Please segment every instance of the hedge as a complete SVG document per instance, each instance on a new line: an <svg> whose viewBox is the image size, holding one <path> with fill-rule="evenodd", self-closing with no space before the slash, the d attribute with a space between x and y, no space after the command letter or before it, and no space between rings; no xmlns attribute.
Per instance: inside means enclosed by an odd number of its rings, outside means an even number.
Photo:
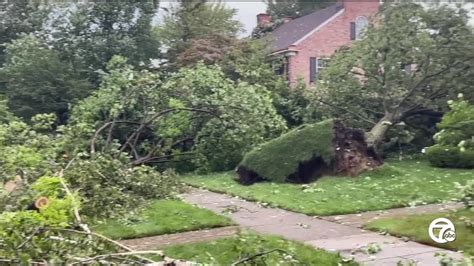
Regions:
<svg viewBox="0 0 474 266"><path fill-rule="evenodd" d="M254 172L266 180L277 182L285 182L287 177L296 171L300 163L308 161L320 156L327 165L331 164L335 156L333 143L334 135L334 120L326 120L315 124L307 124L293 130L254 149L245 155L240 165L249 170Z"/></svg>
<svg viewBox="0 0 474 266"><path fill-rule="evenodd" d="M466 168L474 168L474 149L467 149L463 151L457 146L453 146L441 145L437 144L426 149L426 153L429 159L430 163L436 166L441 167Z"/></svg>

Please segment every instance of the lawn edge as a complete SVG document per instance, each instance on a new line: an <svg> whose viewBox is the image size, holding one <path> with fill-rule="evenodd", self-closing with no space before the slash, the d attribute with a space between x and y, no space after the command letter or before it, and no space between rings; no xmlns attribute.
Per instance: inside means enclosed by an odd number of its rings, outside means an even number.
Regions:
<svg viewBox="0 0 474 266"><path fill-rule="evenodd" d="M359 214L361 213L375 211L381 211L400 208L410 207L413 205L406 205L400 204L394 205L389 208L377 209L367 209L357 212L336 212L329 214L320 214L308 212L303 212L288 208L275 203L257 200L256 198L245 196L238 195L235 193L217 189L207 187L188 183L183 181L186 185L195 188L205 190L212 192L218 193L240 198L252 202L262 202L268 204L268 207L277 208L314 217L323 217L339 215ZM445 203L442 201L426 201L425 204L419 204L413 206L422 206L430 204L440 204ZM459 202L459 198L457 201L449 201L452 202Z"/></svg>

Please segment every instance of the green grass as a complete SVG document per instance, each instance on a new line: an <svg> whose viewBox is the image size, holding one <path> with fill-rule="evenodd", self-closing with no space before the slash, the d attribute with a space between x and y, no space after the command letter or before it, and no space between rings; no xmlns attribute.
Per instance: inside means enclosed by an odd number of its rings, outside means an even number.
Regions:
<svg viewBox="0 0 474 266"><path fill-rule="evenodd" d="M221 239L214 241L174 246L170 246L164 249L164 252L167 256L178 259L183 259L200 263L219 265L230 265L235 262L254 254L275 249L281 249L287 251L291 257L284 258L285 255L279 255L279 253L272 253L264 257L266 263L261 265L320 265L322 266L343 264L342 259L336 254L321 250L315 249L309 246L296 242L287 240L274 236L261 236L251 233L244 233L234 237ZM356 265L354 262L349 264Z"/></svg>
<svg viewBox="0 0 474 266"><path fill-rule="evenodd" d="M462 217L466 217L474 221L474 210L468 210L466 209L451 213L426 214L422 215L414 215L392 219L382 219L371 222L365 226L367 229L387 232L393 235L400 236L405 236L415 241L443 248L455 250L461 250L474 256L474 227L469 227L463 222ZM433 219L444 217L449 219L454 223L456 231L456 238L453 242L449 242L445 244L439 244L431 240L428 234L428 228Z"/></svg>
<svg viewBox="0 0 474 266"><path fill-rule="evenodd" d="M334 148L332 144L334 137L334 123L331 119L315 124L309 124L295 129L275 139L269 141L257 147L245 155L240 165L256 173L264 179L279 182L285 182L286 177L295 172L301 162L308 161L319 155L329 166L334 156Z"/></svg>
<svg viewBox="0 0 474 266"><path fill-rule="evenodd" d="M114 239L126 239L174 233L188 231L233 225L229 218L215 214L211 211L194 206L178 200L160 200L155 202L140 214L134 222L130 223L125 221L115 220L109 220L102 224L94 226L94 230Z"/></svg>
<svg viewBox="0 0 474 266"><path fill-rule="evenodd" d="M213 191L222 192L238 196L250 200L264 202L270 205L310 215L328 215L354 213L373 210L379 210L425 203L433 203L459 199L460 195L454 184L456 182L463 184L468 180L474 179L474 171L463 169L434 168L424 161L409 160L411 161L391 161L375 171L365 173L357 177L324 177L309 185L303 185L263 182L248 186L241 186L231 178L235 175L231 172L205 175L194 175L181 177L183 181L193 186L206 188Z"/></svg>

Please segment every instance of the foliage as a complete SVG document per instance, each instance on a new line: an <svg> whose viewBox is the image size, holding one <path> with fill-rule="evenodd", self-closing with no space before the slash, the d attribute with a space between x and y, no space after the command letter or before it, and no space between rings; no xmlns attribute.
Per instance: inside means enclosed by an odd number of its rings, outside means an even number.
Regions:
<svg viewBox="0 0 474 266"><path fill-rule="evenodd" d="M461 199L467 208L469 208L473 209L474 207L474 180L468 180L465 185L462 185L458 183L456 184L460 194L462 197Z"/></svg>
<svg viewBox="0 0 474 266"><path fill-rule="evenodd" d="M442 120L438 125L438 128L442 130L435 135L434 138L436 144L426 149L426 153L428 158L433 165L443 167L474 168L474 140L472 136L474 136L474 105L470 104L466 101L462 99L458 101L450 101L451 111L445 114Z"/></svg>
<svg viewBox="0 0 474 266"><path fill-rule="evenodd" d="M157 29L158 35L168 49L167 54L167 58L170 64L173 65L178 55L190 47L193 40L205 39L211 36L221 36L224 38L235 37L242 27L239 21L232 19L237 11L229 8L222 4L209 3L205 3L201 1L182 1L179 6L172 8L168 14L164 17L162 26Z"/></svg>
<svg viewBox="0 0 474 266"><path fill-rule="evenodd" d="M7 105L7 100L5 100L3 96L0 95L0 123L5 123L13 119L14 118L13 114L9 111L9 109Z"/></svg>
<svg viewBox="0 0 474 266"><path fill-rule="evenodd" d="M16 39L21 34L27 34L41 29L46 19L50 9L46 6L41 4L41 1L16 0L18 1L2 1L0 4L0 67L4 61L4 45Z"/></svg>
<svg viewBox="0 0 474 266"><path fill-rule="evenodd" d="M29 119L36 114L43 113L55 113L63 123L66 119L65 114L69 108L69 104L73 103L75 99L84 97L90 91L90 84L76 73L71 65L61 61L60 56L56 51L52 50L44 43L39 39L31 35L25 35L6 46L5 62L4 66L0 70L0 80L5 83L3 94L7 96L10 109L15 114L24 118Z"/></svg>
<svg viewBox="0 0 474 266"><path fill-rule="evenodd" d="M231 238L226 238L210 242L206 242L166 247L164 251L166 255L196 261L200 263L207 264L230 265L238 261L260 253L275 251L262 256L258 256L253 259L241 264L242 265L293 265L297 264L310 265L346 265L339 255L320 250L294 241L286 240L276 236L261 236L249 232L245 232ZM354 263L347 263L351 265Z"/></svg>
<svg viewBox="0 0 474 266"><path fill-rule="evenodd" d="M173 196L178 189L179 185L173 173L169 171L161 173L149 167L145 166L133 167L127 158L114 159L111 155L97 153L87 158L87 157L75 159L69 169L65 174L65 178L73 189L77 190L84 202L82 212L89 217L116 217L133 210L152 199L161 199Z"/></svg>
<svg viewBox="0 0 474 266"><path fill-rule="evenodd" d="M302 0L280 1L268 1L267 4L268 6L267 11L272 17L272 19L280 19L286 17L297 18L305 15L328 6L335 3L336 1L313 0L307 1L309 0Z"/></svg>
<svg viewBox="0 0 474 266"><path fill-rule="evenodd" d="M192 39L189 44L187 48L180 53L177 58L177 64L180 66L191 66L196 64L201 61L207 65L213 64L223 59L230 52L234 49L238 42L236 38L218 35L214 36L210 35L199 38Z"/></svg>
<svg viewBox="0 0 474 266"><path fill-rule="evenodd" d="M334 156L334 148L332 142L334 138L334 125L332 120L327 120L319 123L304 125L293 130L277 138L263 144L255 148L250 152L246 154L240 165L251 171L255 172L261 177L267 180L277 182L285 182L287 177L298 169L300 163L312 160L317 157L321 157L327 165L330 165Z"/></svg>
<svg viewBox="0 0 474 266"><path fill-rule="evenodd" d="M229 218L215 214L211 211L194 206L178 200L158 200L136 215L120 219L109 219L104 222L93 227L97 231L105 235L114 239L130 239L142 237L176 233L181 232L198 230L231 225L233 225Z"/></svg>
<svg viewBox="0 0 474 266"><path fill-rule="evenodd" d="M472 257L470 257L467 255L465 255L461 258L454 258L448 254L446 253L440 252L442 253L436 253L435 256L438 259L439 265L444 266L468 266L472 265L473 261Z"/></svg>
<svg viewBox="0 0 474 266"><path fill-rule="evenodd" d="M474 158L474 150L468 150L461 152L459 147L453 146L446 146L438 144L428 148L426 152L429 159L432 164L439 167L467 168L473 168L474 166L473 162Z"/></svg>
<svg viewBox="0 0 474 266"><path fill-rule="evenodd" d="M275 95L275 105L280 115L285 118L290 128L300 126L306 122L310 123L314 121L321 121L322 115L317 110L307 108L312 104L311 101L310 93L304 82L300 82L293 88L286 86L282 87ZM311 111L312 113L307 112Z"/></svg>
<svg viewBox="0 0 474 266"><path fill-rule="evenodd" d="M164 164L173 159L185 159L192 155L199 161L202 168L219 169L228 169L235 166L246 151L255 144L263 141L284 129L284 124L274 109L268 91L262 86L227 80L219 67L197 64L194 68L184 69L172 76L163 85L158 75L147 71L137 71L125 63L123 58L116 57L109 64L109 74L105 76L100 89L75 107L71 119L71 126L64 130L69 139L76 139L86 144L88 140L93 139L92 149L108 151L118 148L131 154L134 159L134 164L153 163Z"/></svg>
<svg viewBox="0 0 474 266"><path fill-rule="evenodd" d="M68 2L58 4L55 11L57 15L52 17L51 26L44 29L40 34L61 55L61 59L72 64L75 70L95 84L99 82L99 73L105 70L107 62L115 55L120 55L129 58L130 63L136 66L147 66L151 59L161 58L160 43L151 23L157 11L156 1L148 0L124 0L119 6L113 1L92 0L92 1L72 3Z"/></svg>
<svg viewBox="0 0 474 266"><path fill-rule="evenodd" d="M9 180L13 180L15 176L19 176L27 182L32 182L42 175L49 173L55 169L55 163L53 163L57 155L56 145L53 138L44 129L50 127L54 119L54 115L40 115L33 117L32 126L11 115L10 122L0 123L0 180L4 182Z"/></svg>
<svg viewBox="0 0 474 266"><path fill-rule="evenodd" d="M71 236L61 233L60 229L65 229L74 223L74 216L72 211L74 202L80 199L75 195L70 195L66 194L63 188L59 177L51 177L45 176L40 178L31 185L31 194L29 200L32 202L42 196L48 198L48 203L37 211L24 208L13 212L5 211L0 214L0 256L2 259L13 260L10 262L27 263L37 260L43 260L51 262L61 262L69 260L69 255L74 255L78 257L85 255L93 255L99 252L109 251L110 247L102 243L88 239L84 236ZM49 230L50 227L58 230Z"/></svg>
<svg viewBox="0 0 474 266"><path fill-rule="evenodd" d="M428 162L412 160L403 161L395 160L385 162L382 167L373 171L368 171L356 177L350 178L344 178L333 176L322 177L310 184L301 185L286 183L261 182L250 186L241 186L233 180L235 173L218 173L206 175L193 175L185 176L181 179L190 185L228 194L259 202L266 206L279 207L285 209L310 215L331 215L355 213L431 203L438 203L455 199L460 199L461 195L453 182L462 184L474 178L474 174L471 170L461 169L438 168L430 166Z"/></svg>
<svg viewBox="0 0 474 266"><path fill-rule="evenodd" d="M374 18L373 25L369 26L362 40L354 42L351 48L342 48L331 59L327 68L323 71L317 90L314 90L313 107L334 116L345 119L348 125L370 129L367 140L371 146L379 146L385 138L387 131L394 125L411 117L418 116L441 116L446 97L450 97L455 92L450 88L456 88L456 92L471 92L471 85L468 77L472 70L472 44L474 36L467 23L468 19L465 10L452 10L445 6L427 10L416 4L394 4L386 7L379 18Z"/></svg>
<svg viewBox="0 0 474 266"><path fill-rule="evenodd" d="M252 85L245 82L234 82L225 78L221 70L215 67L206 67L199 65L193 69L185 69L171 79L167 86L171 88L181 88L185 95L191 95L188 100L191 104L195 102L199 108L212 107L216 116L212 118L202 127L197 136L195 149L198 153L203 155L202 159L198 159L198 163L211 170L223 170L233 168L242 158L244 153L248 151L255 145L269 139L283 131L285 127L283 120L278 116L272 104L271 96L265 87L256 84Z"/></svg>
<svg viewBox="0 0 474 266"><path fill-rule="evenodd" d="M419 215L411 215L394 219L386 218L382 219L378 219L368 223L365 228L373 230L386 232L396 236L404 236L418 242L447 249L456 250L461 250L472 256L474 253L474 234L472 233L473 227L465 223L465 219L474 220L474 212L470 209L463 209L454 212L446 213L423 214ZM433 220L440 217L446 217L452 221L456 229L456 241L441 244L434 242L429 236L426 231L426 229Z"/></svg>

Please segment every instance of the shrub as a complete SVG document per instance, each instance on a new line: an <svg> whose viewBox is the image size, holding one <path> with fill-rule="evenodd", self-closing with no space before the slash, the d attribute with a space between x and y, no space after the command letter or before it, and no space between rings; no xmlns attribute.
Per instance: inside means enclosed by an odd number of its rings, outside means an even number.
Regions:
<svg viewBox="0 0 474 266"><path fill-rule="evenodd" d="M474 168L474 150L472 149L461 151L459 147L455 146L442 145L437 144L430 147L425 151L431 164L440 167L468 168Z"/></svg>
<svg viewBox="0 0 474 266"><path fill-rule="evenodd" d="M83 199L82 211L85 215L93 217L104 217L117 216L138 207L142 204L151 199L160 199L172 196L179 189L179 184L173 173L169 171L161 173L147 166L133 167L128 158L116 159L109 155L103 154L94 154L92 157L80 158L74 161L69 169L65 173L65 178L73 189L77 190Z"/></svg>
<svg viewBox="0 0 474 266"><path fill-rule="evenodd" d="M429 160L433 165L440 167L470 168L474 168L474 105L470 104L466 101L462 99L458 101L448 101L452 111L445 114L442 120L438 125L438 128L441 129L434 137L436 144L426 149L426 153Z"/></svg>
<svg viewBox="0 0 474 266"><path fill-rule="evenodd" d="M255 172L261 177L270 181L281 182L285 182L287 177L297 170L301 162L309 161L316 157L321 157L324 162L329 165L335 156L333 144L334 134L334 122L331 120L328 120L315 124L304 125L293 130L254 149L250 152L246 154L240 165L251 171Z"/></svg>
<svg viewBox="0 0 474 266"><path fill-rule="evenodd" d="M54 138L41 131L47 131L54 121L54 116L44 114L33 117L31 126L17 118L12 117L9 122L0 123L0 181L6 181L11 180L17 175L29 182L33 182L39 177L47 173L54 168L54 161L57 155L56 146Z"/></svg>

